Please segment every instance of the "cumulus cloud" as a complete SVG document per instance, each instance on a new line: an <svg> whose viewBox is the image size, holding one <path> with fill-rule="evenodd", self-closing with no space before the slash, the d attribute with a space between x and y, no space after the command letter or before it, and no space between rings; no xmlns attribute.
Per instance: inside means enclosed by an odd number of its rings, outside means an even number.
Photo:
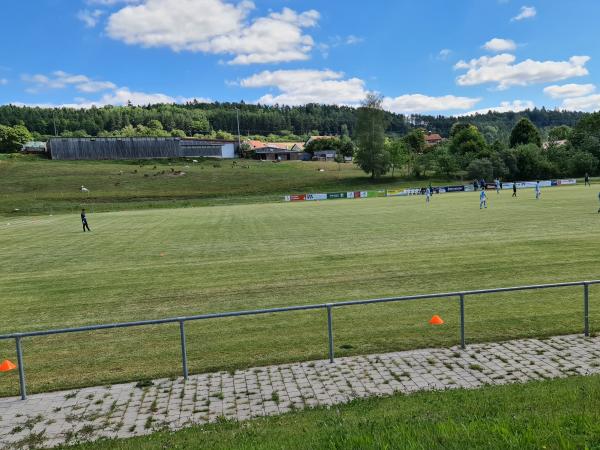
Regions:
<svg viewBox="0 0 600 450"><path fill-rule="evenodd" d="M482 114L486 114L491 111L492 112L497 112L501 113L508 112L518 112L534 108L535 104L531 101L527 100L514 100L512 101L504 101L498 106L490 107L472 111L468 112L464 114L466 116L471 115Z"/></svg>
<svg viewBox="0 0 600 450"><path fill-rule="evenodd" d="M312 37L304 33L304 29L316 26L320 16L316 10L310 10L300 13L286 7L280 12L272 12L266 16L250 19L248 16L255 6L251 1L244 0L237 4L228 3L224 0L146 0L141 3L126 6L111 15L106 29L108 36L129 44L147 47L166 47L178 52L185 51L232 55L231 64L271 63L306 60L315 44Z"/></svg>
<svg viewBox="0 0 600 450"><path fill-rule="evenodd" d="M561 107L566 110L581 111L587 111L591 112L600 110L600 94L594 94L596 95L591 95L574 98L568 98L564 99Z"/></svg>
<svg viewBox="0 0 600 450"><path fill-rule="evenodd" d="M270 104L302 105L309 103L320 103L358 106L364 99L368 92L362 79L356 78L346 78L343 73L330 70L278 70L276 71L264 71L242 80L239 85L249 88L270 88L278 90L275 94L269 93L259 98L257 103ZM459 97L450 95L435 97L418 94L410 94L397 97L383 97L383 107L390 111L400 113L408 113L443 111L471 108L481 99L477 98Z"/></svg>
<svg viewBox="0 0 600 450"><path fill-rule="evenodd" d="M512 51L516 49L516 45L514 41L509 39L494 38L483 44L483 48L489 51L496 52L503 52Z"/></svg>
<svg viewBox="0 0 600 450"><path fill-rule="evenodd" d="M103 95L98 101L89 101L85 99L79 99L78 107L86 107L112 105L116 106L123 105L130 103L134 105L144 105L162 103L170 104L173 103L184 103L192 101L195 99L200 102L206 102L210 100L203 98L191 98L179 96L174 97L163 93L149 93L138 91L133 91L126 87L119 87L113 91Z"/></svg>
<svg viewBox="0 0 600 450"><path fill-rule="evenodd" d="M107 6L112 6L118 4L124 3L129 4L140 3L145 0L86 0L86 3L93 5L93 4Z"/></svg>
<svg viewBox="0 0 600 450"><path fill-rule="evenodd" d="M49 75L38 74L34 75L23 75L22 79L33 86L25 91L32 93L36 93L44 89L64 89L70 87L83 94L88 94L104 92L100 99L92 100L82 97L76 97L73 103L49 106L60 106L78 108L88 108L94 106L117 105L125 105L129 103L136 105L143 105L161 103L183 103L191 101L207 102L211 100L201 97L191 98L179 96L172 96L161 93L150 93L132 90L127 87L121 87L110 81L100 81L94 80L85 75L76 75L61 71L56 71Z"/></svg>
<svg viewBox="0 0 600 450"><path fill-rule="evenodd" d="M596 90L596 86L593 84L566 84L564 85L554 85L544 88L544 93L554 99L563 98L583 97L592 93Z"/></svg>
<svg viewBox="0 0 600 450"><path fill-rule="evenodd" d="M477 59L473 59L467 62L462 60L455 65L455 69L468 71L457 78L457 83L462 86L470 86L491 83L496 84L498 89L502 90L514 86L525 86L537 83L553 82L575 77L588 75L588 71L585 65L591 58L587 56L573 56L567 61L537 61L529 59L516 63L516 58L513 54L504 53L494 56L483 56Z"/></svg>
<svg viewBox="0 0 600 450"><path fill-rule="evenodd" d="M269 104L275 104L300 105L310 103L327 103L352 105L359 104L365 97L367 93L364 81L358 78L350 78L344 79L344 73L329 70L278 70L274 71L264 71L242 80L239 84L244 87L253 88L267 87L276 88L279 92L275 95L267 94L258 99L258 103Z"/></svg>
<svg viewBox="0 0 600 450"><path fill-rule="evenodd" d="M104 12L98 9L93 10L89 10L85 9L87 10L82 10L77 13L77 18L84 23L86 27L91 28L95 27L99 21Z"/></svg>
<svg viewBox="0 0 600 450"><path fill-rule="evenodd" d="M535 7L527 6L522 6L519 14L511 19L511 21L519 21L533 18L537 15L537 11Z"/></svg>
<svg viewBox="0 0 600 450"><path fill-rule="evenodd" d="M114 83L107 81L101 81L93 80L84 75L76 75L61 71L55 71L49 76L41 74L31 75L23 75L22 80L33 85L26 91L32 93L36 93L44 89L63 89L71 86L80 92L87 93L91 93L114 89L117 87Z"/></svg>
<svg viewBox="0 0 600 450"><path fill-rule="evenodd" d="M75 98L73 103L35 103L11 102L11 104L18 106L25 106L47 108L54 108L59 107L79 109L87 109L93 107L100 107L109 105L114 106L124 106L130 104L137 106L142 106L152 104L163 103L170 104L191 102L195 100L201 103L211 102L211 99L200 97L192 97L172 96L160 93L149 93L138 91L133 91L126 87L121 87L110 93L105 94L99 100L92 100L84 98Z"/></svg>
<svg viewBox="0 0 600 450"><path fill-rule="evenodd" d="M440 111L461 110L468 109L473 107L482 99L478 98L462 97L451 95L440 96L436 97L419 94L409 94L396 97L384 97L383 104L384 109L397 113L409 114L414 113L436 112Z"/></svg>

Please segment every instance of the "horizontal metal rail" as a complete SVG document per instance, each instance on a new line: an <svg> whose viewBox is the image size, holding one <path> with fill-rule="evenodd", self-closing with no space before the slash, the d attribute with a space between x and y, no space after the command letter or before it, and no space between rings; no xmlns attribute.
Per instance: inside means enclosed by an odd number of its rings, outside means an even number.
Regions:
<svg viewBox="0 0 600 450"><path fill-rule="evenodd" d="M323 309L327 309L329 356L330 361L334 363L332 313L332 309L342 307L429 299L450 298L460 298L460 337L461 347L465 349L465 330L464 305L465 297L471 296L508 292L584 286L584 335L589 336L589 285L600 284L600 280L582 281L520 286L486 289L458 291L442 293L426 294L338 302L251 310L247 310L176 317L152 320L133 321L46 330L13 333L0 335L0 340L14 339L16 343L20 385L21 398L26 399L26 392L22 351L22 338L81 332L134 327L175 323L179 323L182 355L183 376L188 377L187 356L184 322L191 321L257 315Z"/></svg>

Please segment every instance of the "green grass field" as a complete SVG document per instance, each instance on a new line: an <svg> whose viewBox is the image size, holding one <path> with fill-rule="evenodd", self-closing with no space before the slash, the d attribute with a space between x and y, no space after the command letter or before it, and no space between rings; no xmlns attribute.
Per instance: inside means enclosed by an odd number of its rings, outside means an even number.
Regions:
<svg viewBox="0 0 600 450"><path fill-rule="evenodd" d="M82 233L78 214L3 217L0 227L3 266L0 275L1 310L0 329L3 333L60 327L299 304L307 304L397 295L598 278L599 236L596 189L580 187L545 188L542 201L535 201L531 190L520 191L520 199L512 199L508 192L490 194L490 209L479 211L477 193L436 195L428 208L421 197L330 201L298 204L273 203L101 213L88 216L93 233ZM29 392L180 374L179 334L177 324L27 339L23 341ZM315 311L188 323L187 330L190 372L237 368L326 357L326 317L323 311ZM400 304L354 307L334 311L336 355L362 354L423 347L448 346L458 343L458 301L432 300ZM516 293L467 299L467 340L481 341L582 332L582 291L572 288L542 292ZM19 391L16 372L0 376L0 395L14 395ZM600 289L591 288L592 330L600 324ZM14 358L14 341L0 343L0 358ZM431 328L426 322L436 312L447 321L443 327Z"/></svg>
<svg viewBox="0 0 600 450"><path fill-rule="evenodd" d="M331 162L292 162L278 163L242 160L234 166L231 161L200 160L198 164L179 159L144 161L52 161L35 157L11 157L0 154L0 215L54 214L64 212L74 212L82 205L95 212L155 208L166 208L230 204L259 203L267 201L280 201L285 194L294 193L396 188L410 184L399 179L387 177L374 185L362 171L352 164L339 164ZM89 194L82 194L79 189L82 184L90 190ZM184 176L174 176L171 170L185 172Z"/></svg>
<svg viewBox="0 0 600 450"><path fill-rule="evenodd" d="M600 376L572 378L498 387L489 387L468 391L424 392L406 396L398 395L382 399L357 400L350 404L329 409L317 409L239 423L228 422L186 429L175 433L161 432L148 436L124 440L97 442L67 448L75 450L93 450L116 449L120 450L199 449L352 449L457 449L474 448L497 449L590 449L600 447Z"/></svg>

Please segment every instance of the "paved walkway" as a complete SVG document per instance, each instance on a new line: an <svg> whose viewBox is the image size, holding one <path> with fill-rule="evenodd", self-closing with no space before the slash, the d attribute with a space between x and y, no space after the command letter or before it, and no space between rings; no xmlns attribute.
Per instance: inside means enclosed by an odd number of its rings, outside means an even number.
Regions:
<svg viewBox="0 0 600 450"><path fill-rule="evenodd" d="M221 417L244 420L260 416L281 414L295 409L344 403L356 398L436 389L469 388L587 374L600 373L600 337L590 338L574 335L557 337L544 340L528 339L488 344L472 344L464 352L458 348L418 350L384 354L338 358L334 364L324 361L279 365L244 370L194 375L184 382L183 378L154 380L149 386L138 386L134 383L33 395L24 401L14 398L0 399L0 448L27 448L31 445L50 447L63 443L72 443L102 438L123 438L151 433L159 429L179 429L187 426L214 421Z"/></svg>

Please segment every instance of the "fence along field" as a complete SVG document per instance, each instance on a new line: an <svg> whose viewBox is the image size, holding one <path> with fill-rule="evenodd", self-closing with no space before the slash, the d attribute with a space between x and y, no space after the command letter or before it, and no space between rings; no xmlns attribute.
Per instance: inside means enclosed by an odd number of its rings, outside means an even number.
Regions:
<svg viewBox="0 0 600 450"><path fill-rule="evenodd" d="M247 205L95 214L89 218L93 233L81 233L77 216L34 217L10 226L1 224L5 256L12 263L0 274L0 288L5 306L0 325L3 333L205 313L444 291L597 278L597 256L600 244L597 234L596 191L582 187L546 189L540 202L528 191L515 201L508 193L490 195L490 208L482 213L475 193L435 196L427 209L422 198L376 198L363 202L334 201L321 203ZM27 339L23 343L29 392L163 376L178 376L181 372L178 324L153 327ZM278 315L224 319L186 325L190 373L327 357L327 326L323 310ZM356 307L335 311L335 356L458 344L458 310L456 301L430 300L405 304ZM471 342L581 332L583 310L580 287L560 290L497 295L469 300L466 305L468 338ZM14 372L0 378L1 395L17 395L19 378ZM590 312L592 331L600 316L592 286ZM440 314L448 326L433 328L426 323L433 313ZM14 342L0 343L0 356L14 357Z"/></svg>

